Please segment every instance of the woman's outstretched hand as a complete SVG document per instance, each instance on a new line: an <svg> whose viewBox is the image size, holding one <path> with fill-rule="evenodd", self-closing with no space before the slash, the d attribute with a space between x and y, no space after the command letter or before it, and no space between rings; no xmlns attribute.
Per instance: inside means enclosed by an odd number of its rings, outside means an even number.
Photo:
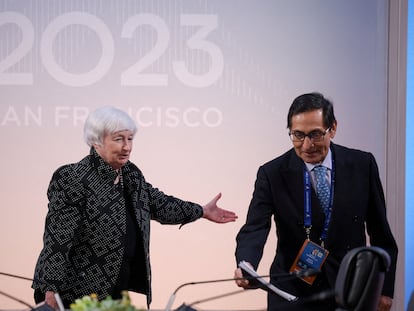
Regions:
<svg viewBox="0 0 414 311"><path fill-rule="evenodd" d="M238 217L234 212L223 209L217 206L217 202L221 197L221 193L217 194L212 200L205 205L203 207L203 218L205 218L213 222L219 223L223 223L234 222Z"/></svg>

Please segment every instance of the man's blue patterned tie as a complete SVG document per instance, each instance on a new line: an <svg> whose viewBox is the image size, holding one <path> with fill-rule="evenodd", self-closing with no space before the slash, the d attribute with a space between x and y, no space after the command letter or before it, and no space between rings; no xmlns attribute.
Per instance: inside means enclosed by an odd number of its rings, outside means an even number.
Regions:
<svg viewBox="0 0 414 311"><path fill-rule="evenodd" d="M328 183L327 174L327 168L323 166L319 165L320 166L315 166L313 169L315 175L316 183L316 188L317 196L320 202L321 207L325 214L326 215L328 211L329 207L330 193L330 187Z"/></svg>

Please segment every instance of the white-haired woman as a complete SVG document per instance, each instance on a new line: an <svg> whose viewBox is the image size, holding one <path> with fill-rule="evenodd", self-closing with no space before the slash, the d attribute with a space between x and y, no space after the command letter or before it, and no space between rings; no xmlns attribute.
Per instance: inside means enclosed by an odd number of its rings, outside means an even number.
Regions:
<svg viewBox="0 0 414 311"><path fill-rule="evenodd" d="M120 298L121 290L129 290L145 294L149 305L151 301L151 271L149 257L150 220L152 219L164 224L185 224L203 217L213 222L224 223L235 221L237 217L233 212L219 208L216 203L220 198L220 193L204 206L176 198L165 194L147 182L138 167L129 161L134 137L137 131L135 123L127 113L114 107L104 107L96 110L89 115L85 123L84 132L84 139L91 148L89 154L79 162L65 165L57 169L53 175L48 190L49 201L43 240L44 244L36 265L33 283L35 302L45 301L53 307L57 308L55 293L58 292L66 308L76 299L95 292L100 300L110 294L113 298Z"/></svg>

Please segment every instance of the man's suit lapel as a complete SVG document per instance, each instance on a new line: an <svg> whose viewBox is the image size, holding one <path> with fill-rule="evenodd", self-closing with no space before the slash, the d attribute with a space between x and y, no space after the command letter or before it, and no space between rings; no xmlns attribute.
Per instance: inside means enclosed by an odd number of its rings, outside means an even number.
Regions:
<svg viewBox="0 0 414 311"><path fill-rule="evenodd" d="M349 201L349 196L352 196L352 194L347 186L351 180L351 170L346 167L346 159L342 151L339 147L332 143L331 148L334 161L335 169L335 182L334 195L333 210L332 219L344 219L346 210L338 207Z"/></svg>
<svg viewBox="0 0 414 311"><path fill-rule="evenodd" d="M352 197L356 196L350 188L352 184L352 179L351 177L355 172L347 165L349 154L344 154L342 147L336 145L332 143L331 147L335 168L335 180L334 197L332 214L331 219L331 224L346 223L351 219L349 216L353 209L358 207L351 206ZM337 235L347 234L337 230L336 226L330 226L328 233L328 245L330 240L335 240Z"/></svg>
<svg viewBox="0 0 414 311"><path fill-rule="evenodd" d="M304 199L303 191L304 187L303 174L304 165L302 160L297 156L292 149L291 155L285 169L283 171L285 183L288 190L294 201L294 206L303 206L303 197Z"/></svg>

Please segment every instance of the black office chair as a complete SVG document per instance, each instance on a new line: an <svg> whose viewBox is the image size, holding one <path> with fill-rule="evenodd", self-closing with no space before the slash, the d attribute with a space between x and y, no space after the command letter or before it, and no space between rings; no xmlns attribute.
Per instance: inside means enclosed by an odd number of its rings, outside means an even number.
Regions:
<svg viewBox="0 0 414 311"><path fill-rule="evenodd" d="M377 247L359 247L348 252L341 262L335 285L335 299L339 307L336 311L375 311L377 308L383 285L385 273L389 268L390 264L390 258L387 252L381 248Z"/></svg>

